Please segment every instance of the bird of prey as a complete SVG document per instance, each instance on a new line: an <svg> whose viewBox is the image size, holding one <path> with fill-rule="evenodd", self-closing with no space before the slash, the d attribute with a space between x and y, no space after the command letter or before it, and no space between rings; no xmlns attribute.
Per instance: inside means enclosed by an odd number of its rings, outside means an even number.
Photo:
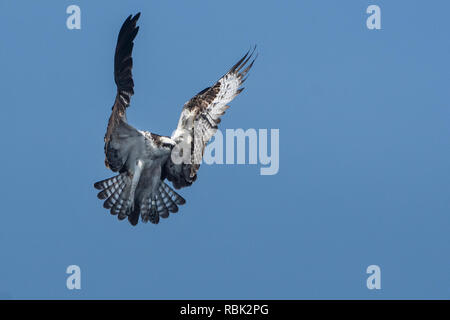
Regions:
<svg viewBox="0 0 450 320"><path fill-rule="evenodd" d="M136 25L140 12L134 16L130 15L124 22L119 32L114 59L114 78L118 89L104 139L105 166L119 175L95 183L94 187L99 190L98 199L105 200L103 206L121 220L127 218L133 226L137 224L140 216L143 222L159 223L160 218L167 218L170 212L177 212L179 205L185 204L185 199L172 189L164 180L170 181L175 189L191 186L196 179L205 147L217 130L220 118L229 107L228 104L243 90L242 85L256 58L252 59L255 49L246 53L229 71L214 84L200 92L184 104L177 127L171 137L158 135L147 131L137 130L126 121L126 110L130 104L130 99L134 92L134 84L132 76L132 52L135 38L139 29Z"/></svg>

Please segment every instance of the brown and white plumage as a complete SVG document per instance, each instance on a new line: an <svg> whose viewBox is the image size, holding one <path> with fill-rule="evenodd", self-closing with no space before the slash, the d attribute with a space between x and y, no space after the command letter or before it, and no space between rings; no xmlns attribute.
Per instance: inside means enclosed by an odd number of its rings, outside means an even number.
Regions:
<svg viewBox="0 0 450 320"><path fill-rule="evenodd" d="M171 137L178 145L183 144L190 145L190 163L176 164L172 160L176 154L173 154L166 164L167 174L167 179L173 183L176 189L191 185L196 179L198 170L203 156L204 150L207 144L217 131L218 125L221 121L221 117L229 107L227 104L233 100L237 95L243 91L242 85L246 79L246 75L253 65L255 60L250 61L255 50L250 55L250 51L240 60L221 78L211 87L206 88L200 92L194 97L185 103L175 132ZM174 152L176 152L181 149L174 148Z"/></svg>
<svg viewBox="0 0 450 320"><path fill-rule="evenodd" d="M94 187L99 190L98 198L104 200L104 207L121 220L127 218L132 225L137 225L140 216L143 222L158 223L160 218L167 218L170 212L174 213L178 211L178 206L184 204L185 200L164 182L165 179L171 181L176 189L189 186L195 181L206 145L216 132L222 116L229 107L228 104L243 90L242 85L248 72L254 63L253 54L249 52L212 86L201 91L184 105L177 127L172 137L161 136L150 132L137 130L127 123L126 110L134 93L134 85L132 77L132 52L135 38L139 29L136 25L140 12L133 17L130 15L123 24L118 37L114 61L114 76L117 87L117 92L105 137L105 165L114 172L120 172L117 176L95 183Z"/></svg>

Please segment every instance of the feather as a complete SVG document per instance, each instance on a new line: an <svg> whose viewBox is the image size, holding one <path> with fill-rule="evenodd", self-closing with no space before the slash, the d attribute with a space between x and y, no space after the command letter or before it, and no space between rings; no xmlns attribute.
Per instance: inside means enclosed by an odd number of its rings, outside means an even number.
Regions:
<svg viewBox="0 0 450 320"><path fill-rule="evenodd" d="M194 182L202 160L205 148L218 129L218 125L221 121L221 117L229 107L229 103L238 95L243 91L242 85L245 78L255 61L256 57L254 57L256 46L251 50L249 50L229 71L212 86L201 91L184 105L178 124L177 128L171 138L179 145L192 142L190 159L190 163L178 164L173 163L171 158L165 163L165 172L168 180L171 181L176 189L189 186Z"/></svg>
<svg viewBox="0 0 450 320"><path fill-rule="evenodd" d="M133 65L132 53L135 39L139 31L137 24L140 14L127 16L118 34L114 58L114 80L117 87L116 96L104 138L105 164L110 170L121 174L95 183L94 187L99 190L97 197L104 201L103 206L120 220L127 218L133 226L137 225L140 216L142 221L158 224L161 218L168 218L170 214L178 211L180 205L186 204L186 200L165 183L165 179L171 181L175 189L189 186L197 180L197 175L206 145L217 131L221 118L229 107L229 103L244 90L243 85L256 59L255 54L256 47L249 51L236 63L231 67L227 73L211 86L204 89L184 104L175 132L171 137L161 136L150 132L137 130L127 123L126 111L134 94ZM173 163L171 155L175 155L175 148L183 145L190 147L187 154L188 161L184 163ZM185 148L178 148L181 155Z"/></svg>

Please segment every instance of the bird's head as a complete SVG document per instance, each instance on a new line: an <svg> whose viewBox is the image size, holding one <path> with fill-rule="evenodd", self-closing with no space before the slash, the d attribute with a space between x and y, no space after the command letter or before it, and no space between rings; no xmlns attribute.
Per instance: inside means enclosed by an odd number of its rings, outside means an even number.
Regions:
<svg viewBox="0 0 450 320"><path fill-rule="evenodd" d="M161 136L160 139L161 145L165 148L171 149L176 145L175 141L168 137Z"/></svg>

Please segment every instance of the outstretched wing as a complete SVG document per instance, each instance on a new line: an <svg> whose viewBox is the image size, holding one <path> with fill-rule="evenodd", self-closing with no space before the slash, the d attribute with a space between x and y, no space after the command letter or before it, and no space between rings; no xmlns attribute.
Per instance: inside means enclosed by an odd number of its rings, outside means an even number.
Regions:
<svg viewBox="0 0 450 320"><path fill-rule="evenodd" d="M246 79L246 75L253 65L256 58L250 62L255 51L254 48L251 54L250 51L241 59L221 78L212 86L201 91L184 105L178 124L177 128L172 137L176 144L165 166L165 175L169 181L171 181L176 189L183 187L190 186L196 179L197 173L203 156L204 150L209 140L213 137L216 132L222 116L229 107L227 104L233 100L244 88L240 87Z"/></svg>
<svg viewBox="0 0 450 320"><path fill-rule="evenodd" d="M113 171L119 171L124 166L131 144L128 140L140 136L139 132L131 126L127 124L126 115L126 108L129 106L131 97L134 93L134 83L132 77L132 70L133 62L132 58L133 42L140 28L135 26L140 14L140 12L133 17L131 15L126 19L121 28L119 33L115 52L114 63L114 77L117 88L117 92L111 115L109 119L108 125L104 140L105 142L105 165Z"/></svg>

